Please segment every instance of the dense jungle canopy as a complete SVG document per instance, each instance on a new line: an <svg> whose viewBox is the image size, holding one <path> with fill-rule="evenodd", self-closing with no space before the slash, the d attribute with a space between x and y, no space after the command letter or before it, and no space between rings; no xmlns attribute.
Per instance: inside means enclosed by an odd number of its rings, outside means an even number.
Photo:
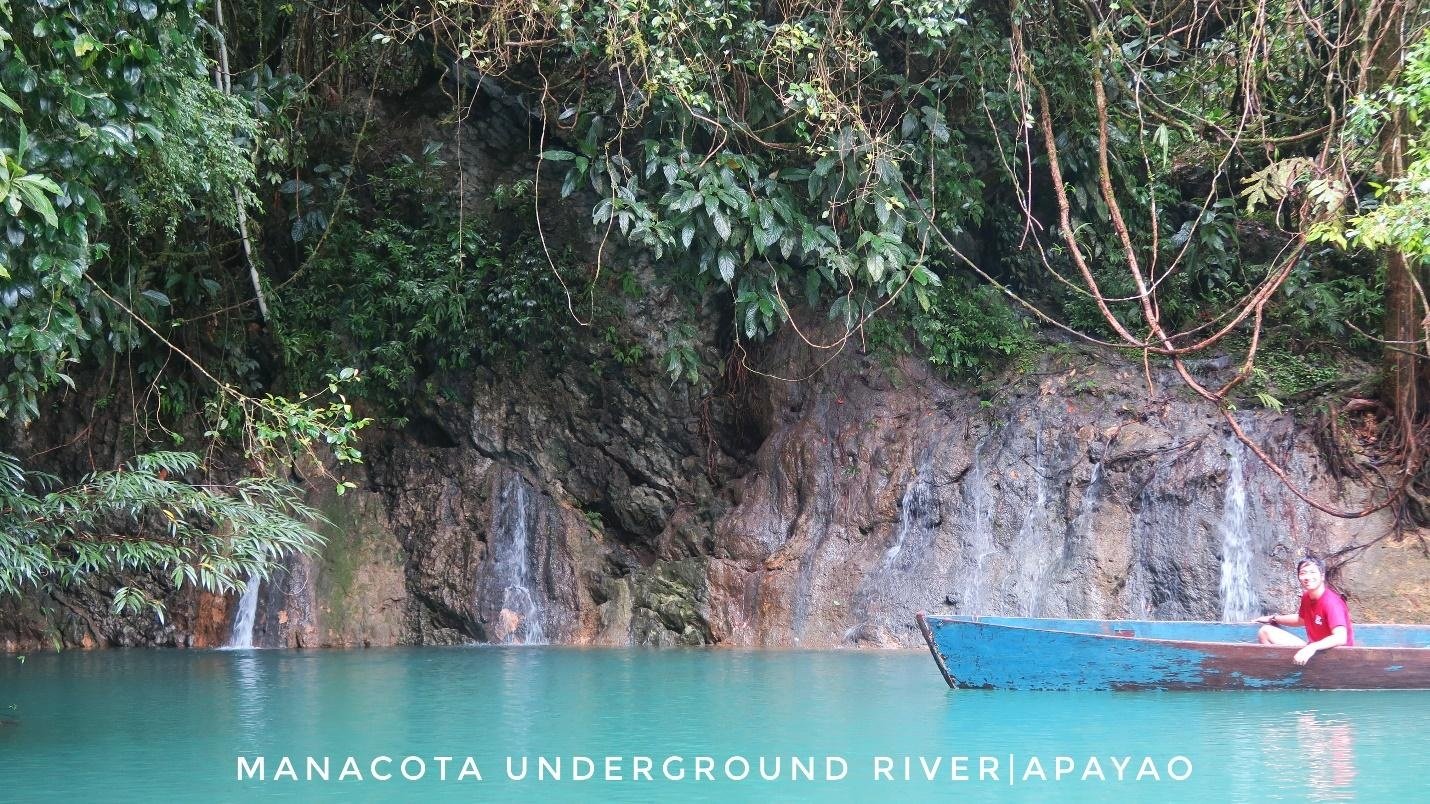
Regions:
<svg viewBox="0 0 1430 804"><path fill-rule="evenodd" d="M1011 0L605 0L381 2L230 0L0 0L0 413L13 429L64 416L70 406L132 408L131 455L183 448L243 457L217 482L208 461L164 451L65 485L0 454L0 593L114 567L161 568L175 580L226 591L315 539L289 475L299 455L318 446L355 461L364 415L397 419L446 372L562 355L561 341L585 326L607 333L619 361L658 361L673 379L706 393L735 371L760 371L749 346L788 328L830 357L845 349L915 352L954 376L985 381L1056 336L1094 340L1176 368L1192 391L1223 410L1319 400L1329 450L1345 452L1344 472L1378 473L1385 501L1407 521L1425 518L1427 268L1430 250L1430 9L1409 0ZM521 122L530 163L527 179L476 189L446 165L459 126L494 109ZM657 356L621 341L611 298L664 286L690 309ZM381 136L382 118L437 97L448 139L406 151ZM546 230L544 209L575 204L590 218L589 250ZM728 359L703 364L695 344L713 335ZM1228 355L1237 369L1212 381L1202 367Z"/></svg>

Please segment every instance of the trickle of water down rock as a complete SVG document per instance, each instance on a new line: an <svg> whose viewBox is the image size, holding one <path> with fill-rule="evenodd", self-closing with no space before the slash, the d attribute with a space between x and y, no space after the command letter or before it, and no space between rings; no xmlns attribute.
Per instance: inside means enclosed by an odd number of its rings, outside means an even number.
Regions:
<svg viewBox="0 0 1430 804"><path fill-rule="evenodd" d="M968 567L964 575L964 590L961 613L981 613L986 602L987 572L986 565L994 550L989 491L987 484L987 475L982 456L985 446L981 440L973 448L971 468L963 484L962 499L966 513L964 524L966 543L964 550L968 558Z"/></svg>
<svg viewBox="0 0 1430 804"><path fill-rule="evenodd" d="M932 465L932 450L925 450L918 460L914 475L906 484L899 505L899 520L893 541L876 566L865 578L855 595L853 610L862 620L845 631L842 642L853 643L863 640L884 644L897 642L896 632L908 626L904 621L890 622L890 612L899 610L890 592L906 585L910 574L916 573L926 560L940 521L939 505L931 483ZM876 601L881 604L878 613L874 611Z"/></svg>
<svg viewBox="0 0 1430 804"><path fill-rule="evenodd" d="M1226 622L1245 622L1258 615L1255 591L1252 586L1252 563L1254 556L1248 520L1247 489L1244 474L1244 447L1238 439L1230 438L1227 444L1229 459L1228 477L1219 529L1222 549L1221 572L1219 588L1222 605L1222 620Z"/></svg>
<svg viewBox="0 0 1430 804"><path fill-rule="evenodd" d="M1048 535L1055 530L1051 517L1047 488L1045 451L1042 421L1038 420L1035 425L1033 461L1028 473L1028 482L1032 487L1032 504L1027 510L1011 545L1012 552L1019 557L1009 590L1019 605L1018 613L1024 616L1037 616L1051 563L1057 557L1046 546Z"/></svg>
<svg viewBox="0 0 1430 804"><path fill-rule="evenodd" d="M506 644L543 644L547 642L542 623L543 608L532 581L531 564L531 515L526 484L518 474L512 472L503 486L496 502L497 507L489 547L494 557L493 572L495 583L486 585L487 589L499 589L501 597L501 605L489 636L492 642ZM484 585L478 584L479 596Z"/></svg>
<svg viewBox="0 0 1430 804"><path fill-rule="evenodd" d="M254 626L256 617L260 582L257 577L251 575L247 580L247 585L238 603L228 642L225 647L235 649L247 649L253 647Z"/></svg>

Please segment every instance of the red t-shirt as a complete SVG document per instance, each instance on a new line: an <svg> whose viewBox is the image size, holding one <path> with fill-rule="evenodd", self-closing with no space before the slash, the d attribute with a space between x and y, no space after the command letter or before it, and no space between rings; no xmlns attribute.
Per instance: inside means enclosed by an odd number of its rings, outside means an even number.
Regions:
<svg viewBox="0 0 1430 804"><path fill-rule="evenodd" d="M1327 585L1319 599L1312 599L1309 592L1304 592L1301 599L1298 615L1306 628L1308 642L1315 642L1331 635L1334 627L1343 626L1346 630L1346 646L1353 646L1353 633L1346 603L1340 595Z"/></svg>

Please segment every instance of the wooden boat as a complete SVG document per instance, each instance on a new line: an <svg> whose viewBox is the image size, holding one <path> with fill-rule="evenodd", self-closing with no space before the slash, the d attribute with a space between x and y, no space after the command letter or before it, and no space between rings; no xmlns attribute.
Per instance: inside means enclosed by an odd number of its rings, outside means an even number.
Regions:
<svg viewBox="0 0 1430 804"><path fill-rule="evenodd" d="M1304 667L1293 664L1294 648L1259 645L1256 624L1176 621L1120 621L976 616L932 616L920 612L916 618L942 675L951 687L1034 690L1321 689L1430 689L1430 625L1354 625L1355 647L1340 647L1318 653Z"/></svg>

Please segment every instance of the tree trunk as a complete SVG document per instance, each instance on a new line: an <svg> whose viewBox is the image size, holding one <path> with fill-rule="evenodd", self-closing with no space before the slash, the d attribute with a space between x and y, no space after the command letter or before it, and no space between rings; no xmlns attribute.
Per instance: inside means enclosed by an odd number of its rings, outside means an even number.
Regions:
<svg viewBox="0 0 1430 804"><path fill-rule="evenodd" d="M1419 407L1417 362L1421 359L1418 354L1419 334L1416 293L1407 261L1399 251L1391 251L1386 258L1386 306L1384 336L1387 342L1384 359L1385 384L1383 390L1385 400L1400 423L1399 431L1407 438Z"/></svg>
<svg viewBox="0 0 1430 804"><path fill-rule="evenodd" d="M1420 290L1411 264L1399 250L1390 250L1386 256L1385 339L1383 396L1390 406L1396 423L1396 436L1393 446L1404 451L1406 472L1413 473L1418 469L1418 452L1415 434L1423 395L1419 387L1422 380L1420 368L1425 334L1421 325L1426 312L1420 302ZM1405 22L1405 5L1392 0L1379 7L1380 14L1371 14L1371 33L1382 32L1379 37L1367 39L1371 44L1367 59L1369 91L1377 91L1393 81L1403 54L1403 26ZM1383 180L1390 181L1403 175L1405 170L1405 112L1394 108L1380 133L1380 171Z"/></svg>

